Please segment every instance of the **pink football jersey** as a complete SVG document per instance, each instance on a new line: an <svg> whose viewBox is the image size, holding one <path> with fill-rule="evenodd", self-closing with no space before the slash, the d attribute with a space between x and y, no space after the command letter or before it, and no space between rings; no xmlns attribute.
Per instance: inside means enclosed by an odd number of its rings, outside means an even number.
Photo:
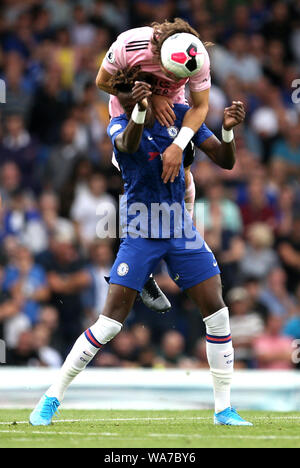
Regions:
<svg viewBox="0 0 300 468"><path fill-rule="evenodd" d="M112 75L128 66L134 66L139 65L143 71L148 72L156 76L156 80L154 86L154 94L167 96L175 103L185 103L185 86L188 81L191 92L201 92L211 87L210 64L209 56L204 46L201 52L204 56L204 64L201 69L197 74L190 78L183 79L177 82L166 76L160 67L159 63L154 63L151 42L153 34L153 28L149 27L143 27L126 31L118 36L117 40L113 43L104 60L103 65L106 71ZM111 96L110 103L110 113L111 117L116 117L125 112L115 96Z"/></svg>

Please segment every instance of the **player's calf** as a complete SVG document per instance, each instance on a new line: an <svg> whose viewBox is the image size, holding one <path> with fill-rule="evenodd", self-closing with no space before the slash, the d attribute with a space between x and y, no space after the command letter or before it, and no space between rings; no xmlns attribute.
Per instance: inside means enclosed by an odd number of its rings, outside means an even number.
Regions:
<svg viewBox="0 0 300 468"><path fill-rule="evenodd" d="M102 347L110 341L121 331L123 324L129 313L132 307L136 297L136 291L114 284L110 286L109 292L104 310L98 321L81 335L76 342L62 367L56 380L46 393L30 416L30 422L34 425L49 425L58 407L62 401L66 390L77 375L85 369Z"/></svg>
<svg viewBox="0 0 300 468"><path fill-rule="evenodd" d="M82 334L75 343L62 368L58 379L49 389L45 394L49 397L56 397L60 403L63 400L65 392L68 387L77 375L84 370L93 359L102 347L114 338L122 329L122 324L114 320L103 315L101 315L96 323Z"/></svg>
<svg viewBox="0 0 300 468"><path fill-rule="evenodd" d="M122 324L108 317L101 315L96 323L92 327L88 329L78 338L60 371L57 379L51 387L47 391L31 414L30 417L30 423L35 426L45 426L50 425L54 416L64 397L65 392L77 375L83 371L96 355L101 348L115 337L122 330Z"/></svg>

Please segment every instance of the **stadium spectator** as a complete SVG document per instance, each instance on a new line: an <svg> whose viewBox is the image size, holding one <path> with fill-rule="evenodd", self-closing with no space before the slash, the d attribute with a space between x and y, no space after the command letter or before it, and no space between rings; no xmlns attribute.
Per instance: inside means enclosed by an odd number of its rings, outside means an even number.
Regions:
<svg viewBox="0 0 300 468"><path fill-rule="evenodd" d="M51 335L50 330L46 326L41 324L37 324L34 328L32 334L33 332L33 346L37 353L39 358L40 364L43 367L60 368L62 364L62 359L59 353L54 349L50 347L50 343Z"/></svg>
<svg viewBox="0 0 300 468"><path fill-rule="evenodd" d="M110 348L118 359L121 366L126 368L131 367L136 367L137 363L137 347L132 332L128 330L125 330L117 336L115 340L111 343Z"/></svg>
<svg viewBox="0 0 300 468"><path fill-rule="evenodd" d="M61 133L61 140L59 144L52 149L49 159L45 168L45 183L50 185L48 187L53 189L58 193L61 191L72 172L74 166L78 160L83 156L76 143L76 137L78 130L78 124L74 118L69 118L63 122Z"/></svg>
<svg viewBox="0 0 300 468"><path fill-rule="evenodd" d="M5 118L11 115L19 115L23 116L24 120L27 121L29 117L30 108L31 106L32 96L26 86L25 75L25 64L24 60L17 51L12 51L7 53L6 60L6 64L4 72L4 76L6 85L6 105L3 106L2 113L3 117Z"/></svg>
<svg viewBox="0 0 300 468"><path fill-rule="evenodd" d="M158 362L165 367L170 368L180 366L180 362L185 358L185 340L182 334L174 330L175 331L170 331L165 334L162 339L161 346L161 356Z"/></svg>
<svg viewBox="0 0 300 468"><path fill-rule="evenodd" d="M260 302L266 306L270 314L272 314L281 317L286 320L290 317L294 315L296 306L295 299L287 290L287 276L284 270L278 267L273 269L269 274L266 286L261 292L260 297Z"/></svg>
<svg viewBox="0 0 300 468"><path fill-rule="evenodd" d="M59 326L62 340L63 354L68 352L76 337L81 331L83 316L83 308L81 298L81 292L90 285L90 276L86 269L85 262L81 259L75 246L75 233L72 224L63 223L57 228L56 232L52 237L49 250L39 257L39 261L43 266L47 273L47 279L51 294L51 304L58 310L59 316Z"/></svg>
<svg viewBox="0 0 300 468"><path fill-rule="evenodd" d="M204 226L205 229L219 228L224 231L230 231L237 234L242 232L242 223L241 214L238 206L226 196L227 194L221 180L215 176L212 180L207 180L205 187L205 199L200 199L196 201L196 219L198 215L201 221L202 210L204 210L203 214Z"/></svg>
<svg viewBox="0 0 300 468"><path fill-rule="evenodd" d="M292 228L289 235L279 239L278 246L278 251L286 272L288 276L288 289L293 292L296 288L300 282L300 215L296 215L294 219L292 224Z"/></svg>
<svg viewBox="0 0 300 468"><path fill-rule="evenodd" d="M277 266L279 262L276 252L272 249L274 242L274 237L270 228L268 225L261 223L255 223L249 228L247 237L248 243L247 241L245 252L240 263L240 272L244 277L251 276L255 276L263 281L271 270Z"/></svg>
<svg viewBox="0 0 300 468"><path fill-rule="evenodd" d="M258 177L251 179L248 185L247 196L245 203L241 203L241 210L245 232L252 224L261 222L268 225L274 229L276 225L276 212L274 207L269 199L266 191L264 177Z"/></svg>
<svg viewBox="0 0 300 468"><path fill-rule="evenodd" d="M22 187L32 189L37 192L38 186L37 174L38 164L39 147L36 141L32 139L29 133L24 127L24 121L21 115L10 115L6 120L6 128L0 149L0 157L1 165L7 162L15 163L18 167L22 178Z"/></svg>
<svg viewBox="0 0 300 468"><path fill-rule="evenodd" d="M1 165L0 172L0 191L1 197L3 202L8 202L13 194L19 189L21 188L21 175L20 171L18 167L14 162L8 162Z"/></svg>
<svg viewBox="0 0 300 468"><path fill-rule="evenodd" d="M34 346L34 339L33 332L30 330L24 331L19 335L16 347L12 348L8 348L6 358L7 364L11 366L35 366L40 365L39 356Z"/></svg>
<svg viewBox="0 0 300 468"><path fill-rule="evenodd" d="M293 369L294 366L291 359L292 347L292 339L283 335L282 334L283 319L282 318L271 315L267 320L265 332L254 341L254 353L257 363L259 369L278 370L284 370Z"/></svg>
<svg viewBox="0 0 300 468"><path fill-rule="evenodd" d="M294 174L295 176L299 173L300 163L300 126L297 122L297 124L293 125L287 127L285 134L285 138L275 144L272 150L273 158L278 158L283 160L287 166L290 174Z"/></svg>
<svg viewBox="0 0 300 468"><path fill-rule="evenodd" d="M264 323L261 317L255 310L251 309L251 300L249 294L245 288L240 287L230 290L227 296L227 301L231 311L231 317L230 322L235 352L235 360L239 363L239 367L243 366L247 368L254 367L253 358L253 340L262 334L264 330Z"/></svg>
<svg viewBox="0 0 300 468"><path fill-rule="evenodd" d="M44 145L50 145L50 148L58 142L60 134L61 126L67 117L72 103L72 98L70 92L63 89L61 71L54 60L54 59L44 75L42 84L38 88L33 97L33 101L30 116L30 123L29 127L32 134L38 138Z"/></svg>
<svg viewBox="0 0 300 468"><path fill-rule="evenodd" d="M39 321L40 305L49 299L49 289L45 273L40 265L34 263L34 260L29 250L24 246L20 245L17 248L15 257L12 262L5 268L2 287L4 291L8 292L12 297L22 313L30 320L31 324L35 324Z"/></svg>
<svg viewBox="0 0 300 468"><path fill-rule="evenodd" d="M116 204L114 198L107 193L107 186L105 178L101 173L94 172L89 178L86 190L81 190L77 195L71 208L71 218L76 223L79 237L83 246L87 246L94 240L98 227L97 227L100 220L105 217L105 224L108 223L107 234L109 238L112 238L115 231L116 219Z"/></svg>

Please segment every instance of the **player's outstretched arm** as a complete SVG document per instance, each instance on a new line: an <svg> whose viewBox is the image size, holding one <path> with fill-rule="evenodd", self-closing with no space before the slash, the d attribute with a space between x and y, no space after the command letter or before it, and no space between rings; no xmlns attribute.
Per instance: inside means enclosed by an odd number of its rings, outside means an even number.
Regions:
<svg viewBox="0 0 300 468"><path fill-rule="evenodd" d="M223 169L232 170L236 161L236 147L234 137L233 128L240 124L244 121L246 115L244 105L243 103L234 101L231 107L225 109L222 132L223 136L221 143L216 136L213 136L202 143L200 149L214 162Z"/></svg>
<svg viewBox="0 0 300 468"><path fill-rule="evenodd" d="M125 131L118 135L115 142L117 148L120 152L132 154L138 150L140 145L147 113L148 109L148 100L152 94L151 87L148 83L140 82L136 82L132 92L129 94L128 99L131 103L134 102L136 104L132 112L131 117Z"/></svg>

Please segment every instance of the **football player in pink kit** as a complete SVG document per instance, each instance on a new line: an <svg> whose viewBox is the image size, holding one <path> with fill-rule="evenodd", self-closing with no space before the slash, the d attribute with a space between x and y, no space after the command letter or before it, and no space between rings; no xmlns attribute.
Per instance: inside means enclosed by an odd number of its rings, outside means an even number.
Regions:
<svg viewBox="0 0 300 468"><path fill-rule="evenodd" d="M176 103L182 104L186 103L185 92L185 84L189 83L191 102L191 108L187 113L178 136L172 145L167 148L163 155L163 167L162 178L165 183L173 182L178 175L181 167L183 151L204 122L207 115L209 104L209 92L211 84L209 56L205 46L201 44L202 50L197 50L197 53L203 55L203 63L200 71L190 78L181 79L166 70L161 63L161 51L164 41L178 33L186 33L194 35L199 39L199 34L184 20L178 18L173 22L166 22L162 24L155 23L150 27L143 27L126 31L119 36L108 52L100 68L96 81L97 87L111 94L110 107L110 117L117 117L124 112L113 90L109 84L112 76L119 70L139 65L143 71L151 73L156 79L153 92L152 103L157 119L162 125L169 126L173 125L176 118L172 105Z"/></svg>

